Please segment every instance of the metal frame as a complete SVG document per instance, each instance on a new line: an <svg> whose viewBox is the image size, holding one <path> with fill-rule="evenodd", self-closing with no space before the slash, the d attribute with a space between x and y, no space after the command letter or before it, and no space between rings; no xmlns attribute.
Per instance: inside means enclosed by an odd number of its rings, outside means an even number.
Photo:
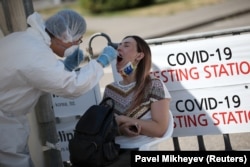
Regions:
<svg viewBox="0 0 250 167"><path fill-rule="evenodd" d="M98 33L96 33L91 36L89 40L88 45L87 51L88 51L90 55L89 59L95 58L94 57L93 49L92 47L92 43L93 39L99 36L101 36L105 38L106 38L107 42L107 45L111 46L116 49L117 49L118 45L117 43L113 43L111 40L111 39L107 34L100 32Z"/></svg>
<svg viewBox="0 0 250 167"><path fill-rule="evenodd" d="M9 4L7 0L0 0L0 4L1 3L3 8L2 8L4 15L5 19L6 27L9 32L13 32L13 27L11 23L10 16Z"/></svg>
<svg viewBox="0 0 250 167"><path fill-rule="evenodd" d="M146 40L146 42L150 45L157 45L164 44L172 42L180 42L185 41L192 40L196 39L209 38L226 35L237 35L242 34L240 33L250 32L250 26L245 26L247 27L242 27L229 29L214 31L207 32L203 33L199 33L187 35L174 36L170 37L157 38L151 39Z"/></svg>
<svg viewBox="0 0 250 167"><path fill-rule="evenodd" d="M32 0L22 0L23 2L23 4L26 16L27 17L34 12L34 8L33 5Z"/></svg>

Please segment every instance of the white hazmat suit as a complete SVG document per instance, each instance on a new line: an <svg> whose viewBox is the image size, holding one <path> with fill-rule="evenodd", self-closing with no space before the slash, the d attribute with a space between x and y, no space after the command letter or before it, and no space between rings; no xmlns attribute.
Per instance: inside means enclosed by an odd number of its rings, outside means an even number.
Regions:
<svg viewBox="0 0 250 167"><path fill-rule="evenodd" d="M40 96L43 92L47 92L68 98L78 97L91 89L98 83L103 74L103 68L96 60L92 60L86 65L80 69L79 73L65 71L63 62L57 59L50 47L51 41L50 37L45 31L45 26L41 16L37 12L28 17L27 21L30 26L26 31L13 33L5 37L0 40L0 69L1 73L0 78L0 145L0 167L30 167L32 165L28 151L27 142L29 134L29 127L26 115L34 110L34 108Z"/></svg>

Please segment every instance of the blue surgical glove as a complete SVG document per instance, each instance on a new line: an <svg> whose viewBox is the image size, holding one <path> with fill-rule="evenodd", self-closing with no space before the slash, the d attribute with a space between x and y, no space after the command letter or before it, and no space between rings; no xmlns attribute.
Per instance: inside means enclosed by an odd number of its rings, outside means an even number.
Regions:
<svg viewBox="0 0 250 167"><path fill-rule="evenodd" d="M110 63L112 61L115 59L116 59L117 55L118 55L116 50L112 47L110 46L106 46L103 50L102 52L97 59L98 62L101 63L103 67L107 67Z"/></svg>
<svg viewBox="0 0 250 167"><path fill-rule="evenodd" d="M64 61L65 69L68 71L72 71L78 67L81 62L82 62L84 57L83 52L79 47L71 46L73 47L68 48L65 52L64 56L66 57Z"/></svg>

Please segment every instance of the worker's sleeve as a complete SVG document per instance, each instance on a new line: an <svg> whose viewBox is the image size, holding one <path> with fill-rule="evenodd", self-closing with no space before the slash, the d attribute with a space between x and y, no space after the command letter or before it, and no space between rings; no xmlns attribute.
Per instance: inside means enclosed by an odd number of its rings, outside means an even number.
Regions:
<svg viewBox="0 0 250 167"><path fill-rule="evenodd" d="M60 60L55 60L57 61L51 60L41 59L41 61L37 61L33 63L32 67L28 68L24 72L25 77L31 86L36 88L45 92L51 93L59 96L69 98L73 98L78 97L87 92L97 85L103 75L103 68L96 60L92 60L81 68L79 71L75 71L69 72L65 70L64 65Z"/></svg>

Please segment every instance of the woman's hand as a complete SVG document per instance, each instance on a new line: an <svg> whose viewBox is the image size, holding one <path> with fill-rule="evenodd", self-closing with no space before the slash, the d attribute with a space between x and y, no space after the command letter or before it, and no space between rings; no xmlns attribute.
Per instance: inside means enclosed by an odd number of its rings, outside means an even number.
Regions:
<svg viewBox="0 0 250 167"><path fill-rule="evenodd" d="M127 116L115 114L115 119L118 125L119 126L124 123L127 122L128 118L127 120Z"/></svg>
<svg viewBox="0 0 250 167"><path fill-rule="evenodd" d="M141 126L136 122L126 122L122 124L119 127L119 128L121 135L130 136L130 137L137 136L140 134L141 130Z"/></svg>

